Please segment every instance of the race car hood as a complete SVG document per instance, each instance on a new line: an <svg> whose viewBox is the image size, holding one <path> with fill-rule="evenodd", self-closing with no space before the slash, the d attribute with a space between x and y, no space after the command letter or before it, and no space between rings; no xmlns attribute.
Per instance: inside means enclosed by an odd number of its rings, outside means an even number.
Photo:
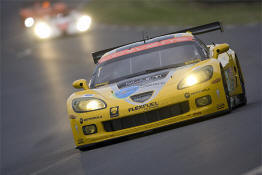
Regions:
<svg viewBox="0 0 262 175"><path fill-rule="evenodd" d="M175 76L175 72L180 71L186 67L182 67L184 68L177 68L165 70L143 75L122 81L121 81L117 83L111 84L107 87L98 90L99 91L103 90L107 91L111 91L111 97L108 93L107 97L115 98L123 100L130 104L135 105L140 105L144 103L147 103L155 98L159 93L166 84L167 86L167 82L172 81L171 77ZM174 82L169 82L169 87L172 83L174 86ZM192 65L191 66L187 66L187 67L191 67Z"/></svg>

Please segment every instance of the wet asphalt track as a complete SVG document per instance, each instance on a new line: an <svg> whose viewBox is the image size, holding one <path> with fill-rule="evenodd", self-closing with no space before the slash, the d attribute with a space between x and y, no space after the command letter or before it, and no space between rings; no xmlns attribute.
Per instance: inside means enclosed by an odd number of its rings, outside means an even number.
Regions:
<svg viewBox="0 0 262 175"><path fill-rule="evenodd" d="M74 90L71 86L72 81L79 78L90 78L94 65L90 56L90 52L141 39L141 29L137 28L131 29L124 27L120 28L99 26L83 36L69 37L43 42L33 42L22 29L17 15L18 3L8 3L2 3L1 14L1 174L7 175L50 174L80 175L84 174L93 175L131 175L135 174L166 175L176 174L181 175L201 174L234 175L242 174L261 165L261 106L261 74L261 39L262 35L261 26L257 24L234 27L226 27L223 34L217 32L200 36L206 41L213 41L219 43L225 42L230 43L232 48L237 50L246 82L248 105L235 110L230 114L177 128L167 130L138 138L120 141L83 152L74 149L73 139L66 111L66 99ZM147 29L152 36L172 31L172 28Z"/></svg>

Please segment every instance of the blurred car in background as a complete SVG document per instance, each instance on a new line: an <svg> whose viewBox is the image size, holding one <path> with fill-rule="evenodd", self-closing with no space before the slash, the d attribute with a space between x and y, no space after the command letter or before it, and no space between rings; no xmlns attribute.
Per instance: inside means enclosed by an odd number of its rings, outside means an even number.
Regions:
<svg viewBox="0 0 262 175"><path fill-rule="evenodd" d="M36 37L40 39L46 39L53 38L65 35L71 35L86 32L90 27L92 19L87 15L75 9L69 9L67 5L61 2L51 3L47 1L42 2L37 2L33 4L33 6L21 9L20 11L20 15L23 22L24 27L29 30L30 34L32 34Z"/></svg>

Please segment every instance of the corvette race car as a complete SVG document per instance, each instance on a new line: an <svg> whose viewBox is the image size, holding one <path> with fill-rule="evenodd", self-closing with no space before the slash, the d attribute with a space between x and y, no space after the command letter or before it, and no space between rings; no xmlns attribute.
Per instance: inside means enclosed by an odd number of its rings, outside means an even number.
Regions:
<svg viewBox="0 0 262 175"><path fill-rule="evenodd" d="M73 93L67 100L67 108L74 138L77 148L81 150L88 145L120 137L153 129L203 116L216 115L229 112L236 106L243 105L247 103L244 80L236 53L230 48L228 44L205 45L196 35L216 30L222 30L222 25L218 22L212 23L187 29L121 46L108 49L93 53L94 62L98 64L88 85L85 79L76 80L72 86L84 90Z"/></svg>
<svg viewBox="0 0 262 175"><path fill-rule="evenodd" d="M25 8L20 11L20 15L24 24L24 26L28 29L30 34L34 34L37 38L42 39L46 39L58 37L66 34L70 35L75 34L86 32L90 28L91 22L91 18L87 15L83 13L76 10L69 9L65 3L56 3L50 4L47 0L42 3L35 3L33 7Z"/></svg>

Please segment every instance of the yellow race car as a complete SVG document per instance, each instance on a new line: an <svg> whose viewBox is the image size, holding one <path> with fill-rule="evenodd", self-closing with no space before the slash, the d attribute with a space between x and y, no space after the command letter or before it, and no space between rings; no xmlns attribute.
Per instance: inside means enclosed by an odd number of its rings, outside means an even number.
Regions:
<svg viewBox="0 0 262 175"><path fill-rule="evenodd" d="M194 35L222 29L220 22L212 23L183 30L117 47L93 53L94 62L98 64L88 85L85 79L73 81L73 87L83 90L74 93L67 99L67 108L74 138L76 146L80 150L84 149L88 145L112 139L157 128L195 118L200 117L220 114L231 111L234 107L246 104L247 102L245 91L244 81L238 59L234 51L230 49L228 44L222 44L206 45Z"/></svg>

